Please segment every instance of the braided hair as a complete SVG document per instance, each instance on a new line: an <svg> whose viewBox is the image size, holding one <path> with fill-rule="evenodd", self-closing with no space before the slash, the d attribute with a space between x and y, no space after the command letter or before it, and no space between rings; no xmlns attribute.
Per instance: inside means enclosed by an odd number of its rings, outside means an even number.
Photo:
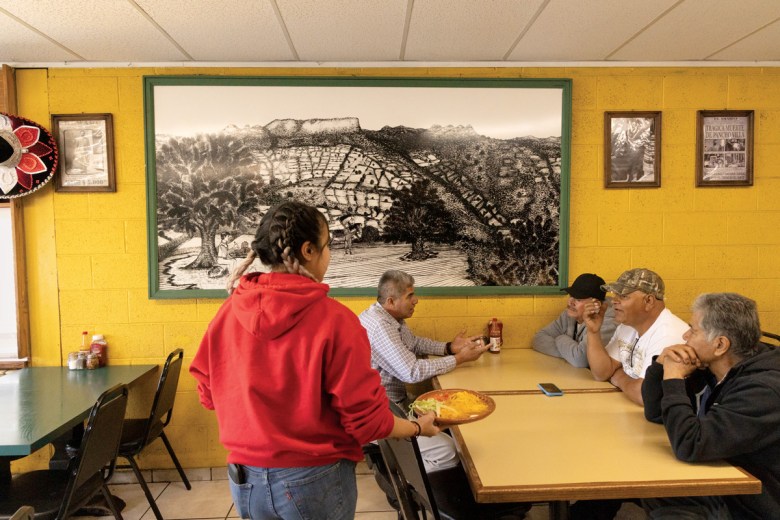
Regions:
<svg viewBox="0 0 780 520"><path fill-rule="evenodd" d="M327 220L316 208L296 201L287 201L269 209L261 220L254 238L251 244L251 251L248 255L236 268L231 275L227 287L228 292L232 292L234 285L257 257L263 264L272 268L284 265L288 272L296 272L305 276L312 277L300 263L304 260L300 256L301 246L308 241L319 247L321 229L324 224L327 228Z"/></svg>

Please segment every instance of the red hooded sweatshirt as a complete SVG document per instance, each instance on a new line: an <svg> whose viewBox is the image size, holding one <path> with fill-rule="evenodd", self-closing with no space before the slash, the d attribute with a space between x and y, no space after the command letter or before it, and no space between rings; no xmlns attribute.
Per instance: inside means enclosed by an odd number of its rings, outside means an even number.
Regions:
<svg viewBox="0 0 780 520"><path fill-rule="evenodd" d="M366 333L355 314L343 305L327 296L328 286L298 275L279 273L253 273L243 277L235 291L223 304L210 324L189 370L197 382L202 406L216 411L220 441L229 451L228 462L261 467L297 467L327 465L342 459L358 461L363 458L361 445L390 434L394 421L379 375L370 365L370 347Z"/></svg>

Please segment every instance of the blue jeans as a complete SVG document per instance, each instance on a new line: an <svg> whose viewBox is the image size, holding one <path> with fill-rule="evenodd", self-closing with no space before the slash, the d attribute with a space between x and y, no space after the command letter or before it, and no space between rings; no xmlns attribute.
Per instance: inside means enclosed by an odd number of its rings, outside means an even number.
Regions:
<svg viewBox="0 0 780 520"><path fill-rule="evenodd" d="M240 517L255 520L354 520L357 497L357 487L355 473L355 463L348 460L342 460L334 464L323 466L286 468L266 468L243 466L245 473L245 483L239 484L229 478L231 494Z"/></svg>

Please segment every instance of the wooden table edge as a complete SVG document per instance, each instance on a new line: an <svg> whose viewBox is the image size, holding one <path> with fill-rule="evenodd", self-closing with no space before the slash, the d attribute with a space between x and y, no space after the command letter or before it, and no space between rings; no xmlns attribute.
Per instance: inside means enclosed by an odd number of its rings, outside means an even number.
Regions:
<svg viewBox="0 0 780 520"><path fill-rule="evenodd" d="M467 474L470 487L475 500L479 503L568 501L573 500L622 498L643 498L685 496L699 496L749 494L761 494L762 482L743 469L735 466L745 477L739 478L725 478L717 480L694 479L685 481L675 480L663 480L643 482L622 482L532 485L522 486L497 486L489 487L483 485L458 426L452 426L451 431L455 439L462 464ZM518 471L531 471L531 468L518 468Z"/></svg>

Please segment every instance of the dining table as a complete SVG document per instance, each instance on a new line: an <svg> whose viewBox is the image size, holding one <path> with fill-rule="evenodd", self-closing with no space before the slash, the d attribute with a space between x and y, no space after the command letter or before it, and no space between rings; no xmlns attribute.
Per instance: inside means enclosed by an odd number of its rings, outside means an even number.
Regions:
<svg viewBox="0 0 780 520"><path fill-rule="evenodd" d="M92 370L70 370L66 367L31 367L7 372L0 380L0 480L0 486L11 479L10 464L12 460L27 456L50 443L64 445L64 440L83 430L83 424L99 396L106 390L118 384L132 385L156 372L158 365L110 365Z"/></svg>
<svg viewBox="0 0 780 520"><path fill-rule="evenodd" d="M675 457L663 425L646 421L642 407L632 402L620 391L600 385L593 386L589 370L572 367L564 361L526 349L515 351L505 349L499 354L468 366L464 364L448 374L437 376L433 386L444 389L463 388L486 392L496 405L494 411L482 420L450 427L475 500L480 503L511 502L550 502L550 519L567 519L570 501L596 499L637 499L651 497L700 496L761 493L761 481L745 471L726 462L686 463ZM540 382L553 382L563 390L562 396L547 396L535 385Z"/></svg>
<svg viewBox="0 0 780 520"><path fill-rule="evenodd" d="M493 395L535 393L539 392L538 383L553 383L566 393L618 392L619 390L609 382L595 381L589 369L573 367L563 359L543 354L531 349L505 348L497 354L485 353L476 360L459 365L456 369L436 377L433 382L434 388L464 388Z"/></svg>

